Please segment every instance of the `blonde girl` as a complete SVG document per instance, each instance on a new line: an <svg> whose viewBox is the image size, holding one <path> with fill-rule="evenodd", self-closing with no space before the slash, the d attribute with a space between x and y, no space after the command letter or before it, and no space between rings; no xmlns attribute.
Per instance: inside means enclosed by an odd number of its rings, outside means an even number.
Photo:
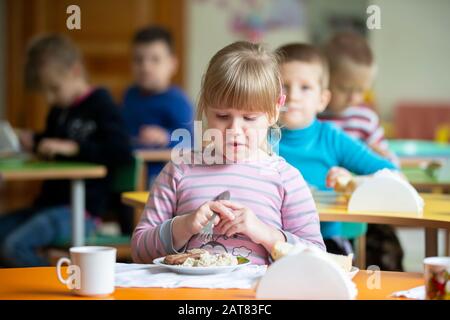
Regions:
<svg viewBox="0 0 450 320"><path fill-rule="evenodd" d="M256 264L270 264L270 253L275 243L281 241L292 243L303 242L325 249L320 231L318 214L312 197L307 185L299 172L280 157L271 153L267 141L268 132L278 119L279 110L283 102L276 56L266 50L260 45L247 42L235 42L218 51L211 60L203 78L197 111L204 122L207 130L211 130L212 152L205 153L205 149L196 152L192 150L190 160L181 163L169 162L159 176L151 191L142 218L133 235L132 244L134 261L141 263L149 263L155 258L195 248L203 248L215 253L226 252L235 256L244 256ZM204 243L198 234L215 212L213 240ZM225 191L230 191L231 199L214 201L215 197ZM212 154L217 162L205 157Z"/></svg>

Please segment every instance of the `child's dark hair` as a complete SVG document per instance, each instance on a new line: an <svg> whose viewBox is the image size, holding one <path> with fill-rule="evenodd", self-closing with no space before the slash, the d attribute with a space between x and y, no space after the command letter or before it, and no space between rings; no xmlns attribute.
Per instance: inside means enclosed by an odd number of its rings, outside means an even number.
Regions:
<svg viewBox="0 0 450 320"><path fill-rule="evenodd" d="M148 27L141 29L135 33L133 40L133 45L142 44L149 44L157 41L161 41L165 43L168 47L171 53L173 53L174 49L173 39L171 33L166 29L162 27L158 26L148 26Z"/></svg>
<svg viewBox="0 0 450 320"><path fill-rule="evenodd" d="M77 47L67 37L57 34L51 34L49 35L41 36L32 40L28 48L25 66L25 84L28 89L39 89L41 84L40 82L39 71L46 63L50 62L63 69L68 69L76 63L81 61L81 54Z"/></svg>
<svg viewBox="0 0 450 320"><path fill-rule="evenodd" d="M291 43L280 47L276 50L277 56L278 54L280 60L280 64L296 61L300 62L318 64L321 68L320 86L324 89L328 88L329 76L329 72L327 60L324 54L321 49L312 45L303 43Z"/></svg>

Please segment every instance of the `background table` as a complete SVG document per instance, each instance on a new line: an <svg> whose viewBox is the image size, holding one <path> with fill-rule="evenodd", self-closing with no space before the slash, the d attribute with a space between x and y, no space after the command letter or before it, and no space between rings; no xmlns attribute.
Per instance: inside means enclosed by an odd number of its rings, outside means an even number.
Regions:
<svg viewBox="0 0 450 320"><path fill-rule="evenodd" d="M442 164L446 161L450 161L450 145L446 143L441 143L423 140L416 140L399 139L395 140L388 140L390 149L398 155L402 171L414 187L420 190L429 189L441 192L450 188L450 180L444 180L440 179L435 175L436 171L426 169L427 165L433 162Z"/></svg>
<svg viewBox="0 0 450 320"><path fill-rule="evenodd" d="M396 153L400 158L414 158L431 159L435 159L450 158L450 145L447 143L440 143L426 140L394 139L388 140L389 145L389 149Z"/></svg>
<svg viewBox="0 0 450 320"><path fill-rule="evenodd" d="M441 179L437 176L436 171L432 172L420 167L402 167L401 172L406 176L408 180L416 189L420 191L427 190L431 190L435 193L442 193L446 190L450 188L450 180Z"/></svg>
<svg viewBox="0 0 450 320"><path fill-rule="evenodd" d="M54 267L45 267L43 268L34 268L0 269L0 300L6 299L96 299L73 296L66 287L57 280L56 271ZM250 289L245 290L239 289L205 289L183 288L170 289L160 288L116 288L115 293L111 296L104 299L144 299L151 300L156 299L167 300L171 299L176 300L186 299L184 300L210 299L217 300L240 299L255 299L255 291ZM396 291L411 289L418 286L423 285L423 276L419 273L381 272L380 275L381 284L379 289L371 289L366 286L371 275L365 271L360 271L353 279L358 289L358 294L357 299L363 300L368 299L394 299L389 296Z"/></svg>
<svg viewBox="0 0 450 320"><path fill-rule="evenodd" d="M106 167L99 165L85 163L69 162L64 162L36 161L33 160L29 161L0 161L0 181L38 180L71 180L71 201L72 223L72 246L83 246L85 236L84 232L85 226L85 187L84 180L105 177L107 172Z"/></svg>
<svg viewBox="0 0 450 320"><path fill-rule="evenodd" d="M330 196L328 200L326 196L321 197L317 195L315 198L321 221L330 221L359 222L381 224L387 224L400 226L419 227L425 228L425 256L434 256L438 255L438 228L446 229L446 255L450 255L450 195L434 194L429 194L421 193L420 196L424 199L425 203L424 211L421 215L405 213L384 213L362 212L353 212L351 213L347 211L347 203L343 197L334 197Z"/></svg>
<svg viewBox="0 0 450 320"><path fill-rule="evenodd" d="M425 228L426 235L425 239L426 243L426 256L436 256L438 253L438 237L437 232L439 228L447 229L447 255L450 255L449 251L450 243L450 195L434 194L420 194L425 201L425 207L422 215L399 213L379 213L363 212L349 213L347 210L347 205L343 197L336 197L335 193L324 192L319 194L315 193L314 196L319 213L321 221L332 221L355 222L396 225L401 226L420 227ZM149 193L147 192L128 192L122 194L122 202L136 208L142 213L146 203Z"/></svg>

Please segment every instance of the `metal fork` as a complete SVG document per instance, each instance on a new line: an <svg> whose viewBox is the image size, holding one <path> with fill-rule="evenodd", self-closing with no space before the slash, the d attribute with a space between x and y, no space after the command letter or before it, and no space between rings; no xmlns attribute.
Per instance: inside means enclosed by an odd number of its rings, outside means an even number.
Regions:
<svg viewBox="0 0 450 320"><path fill-rule="evenodd" d="M212 240L213 233L214 219L216 218L217 214L218 213L213 213L212 217L208 220L208 222L201 230L199 234L202 243L206 243ZM225 200L229 200L230 198L230 193L228 190L221 193L212 200L214 201Z"/></svg>

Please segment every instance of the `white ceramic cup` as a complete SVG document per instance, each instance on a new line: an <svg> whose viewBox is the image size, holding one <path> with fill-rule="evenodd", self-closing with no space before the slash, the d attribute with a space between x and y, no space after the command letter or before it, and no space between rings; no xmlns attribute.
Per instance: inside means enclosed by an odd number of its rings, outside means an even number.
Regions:
<svg viewBox="0 0 450 320"><path fill-rule="evenodd" d="M57 264L56 270L59 281L67 286L74 294L85 296L101 296L108 295L114 292L114 277L116 257L116 248L97 246L82 246L80 247L74 247L70 248L70 259L66 258L60 258ZM69 276L66 278L62 277L61 267L64 263L68 265L66 272Z"/></svg>
<svg viewBox="0 0 450 320"><path fill-rule="evenodd" d="M450 257L429 257L424 259L424 272L426 292L426 299L431 300L450 300Z"/></svg>

